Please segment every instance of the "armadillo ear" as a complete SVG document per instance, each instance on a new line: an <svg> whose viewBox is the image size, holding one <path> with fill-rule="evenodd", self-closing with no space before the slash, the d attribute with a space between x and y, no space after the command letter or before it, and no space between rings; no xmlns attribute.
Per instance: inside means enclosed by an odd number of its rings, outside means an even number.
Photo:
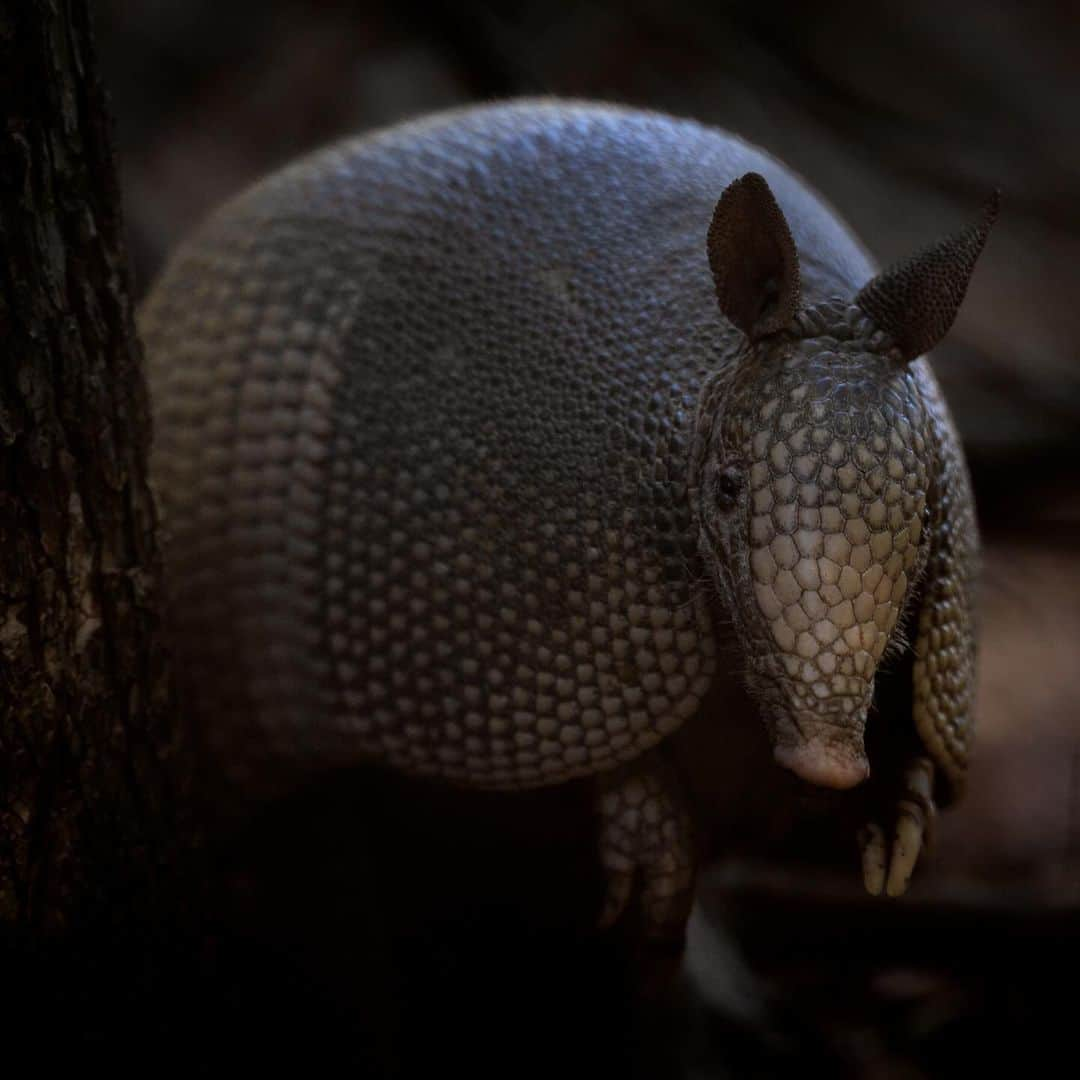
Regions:
<svg viewBox="0 0 1080 1080"><path fill-rule="evenodd" d="M928 351L942 339L951 327L965 295L974 267L997 215L1000 193L995 190L985 204L981 221L949 236L912 257L898 263L872 279L856 296L855 302L875 324L889 335L905 362L910 362Z"/></svg>
<svg viewBox="0 0 1080 1080"><path fill-rule="evenodd" d="M787 223L765 179L757 173L747 173L726 188L716 206L707 236L707 251L720 308L724 315L752 341L773 333L789 324L797 312L799 300L799 272L797 251Z"/></svg>

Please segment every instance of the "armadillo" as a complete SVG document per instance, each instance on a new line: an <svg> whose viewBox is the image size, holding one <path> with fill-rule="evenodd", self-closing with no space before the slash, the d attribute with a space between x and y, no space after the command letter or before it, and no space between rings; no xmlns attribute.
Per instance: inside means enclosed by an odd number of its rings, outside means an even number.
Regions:
<svg viewBox="0 0 1080 1080"><path fill-rule="evenodd" d="M164 518L170 615L186 704L209 756L240 790L267 791L364 760L453 784L506 791L587 780L595 785L599 854L608 884L602 926L634 909L650 934L679 931L688 913L696 865L692 816L665 747L684 723L735 724L735 717L701 715L708 688L734 666L781 766L811 785L847 790L868 777L864 735L870 713L910 729L909 752L875 763L897 791L889 812L859 830L864 882L873 894L904 892L937 804L962 792L972 740L978 542L969 477L956 431L924 354L950 329L997 209L992 199L980 220L881 274L837 213L786 166L734 135L695 122L614 106L541 99L448 111L335 145L286 167L227 204L176 252L141 310L155 422L152 468ZM901 700L875 704L875 674L904 653L915 658Z"/></svg>

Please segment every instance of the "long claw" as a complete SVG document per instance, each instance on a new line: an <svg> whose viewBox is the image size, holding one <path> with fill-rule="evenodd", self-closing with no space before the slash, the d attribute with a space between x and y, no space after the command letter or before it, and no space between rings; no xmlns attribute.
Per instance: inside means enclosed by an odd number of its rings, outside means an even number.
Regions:
<svg viewBox="0 0 1080 1080"><path fill-rule="evenodd" d="M924 828L921 816L902 811L897 820L886 888L886 894L891 897L899 897L905 893L922 848Z"/></svg>
<svg viewBox="0 0 1080 1080"><path fill-rule="evenodd" d="M886 884L886 851L885 832L878 824L870 823L860 830L858 841L861 850L864 884L869 895L880 896Z"/></svg>
<svg viewBox="0 0 1080 1080"><path fill-rule="evenodd" d="M901 785L897 799L888 818L895 821L890 844L884 829L876 823L867 824L859 833L858 840L862 855L863 876L866 889L871 895L897 897L905 893L921 854L930 845L937 811L933 798L934 766L928 758L918 757L908 762L900 775Z"/></svg>

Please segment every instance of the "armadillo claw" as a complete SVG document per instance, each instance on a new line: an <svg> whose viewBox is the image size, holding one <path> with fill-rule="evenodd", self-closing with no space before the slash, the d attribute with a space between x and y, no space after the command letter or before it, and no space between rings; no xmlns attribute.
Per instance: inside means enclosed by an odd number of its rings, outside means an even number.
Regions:
<svg viewBox="0 0 1080 1080"><path fill-rule="evenodd" d="M898 897L905 893L922 848L923 838L923 824L921 816L917 817L902 808L896 825L887 881L885 888L886 894L891 897Z"/></svg>
<svg viewBox="0 0 1080 1080"><path fill-rule="evenodd" d="M902 811L897 820L891 847L887 846L885 829L875 823L866 824L859 832L858 841L861 852L864 885L869 895L897 897L905 893L923 845L923 827L921 821L911 814Z"/></svg>
<svg viewBox="0 0 1080 1080"><path fill-rule="evenodd" d="M921 853L931 843L936 812L933 796L933 767L927 758L917 758L910 763L903 775L903 793L896 805L896 815L891 846L887 844L887 831L878 823L869 823L859 832L858 842L862 858L864 885L871 895L904 896Z"/></svg>
<svg viewBox="0 0 1080 1080"><path fill-rule="evenodd" d="M875 896L880 896L885 886L887 868L885 834L884 830L877 824L869 823L859 831L858 842L861 852L864 884L868 893Z"/></svg>

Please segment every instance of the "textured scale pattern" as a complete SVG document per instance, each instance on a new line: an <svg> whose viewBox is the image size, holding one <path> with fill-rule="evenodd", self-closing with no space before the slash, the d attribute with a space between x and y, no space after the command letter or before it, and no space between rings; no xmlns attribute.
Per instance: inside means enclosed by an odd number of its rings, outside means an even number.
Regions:
<svg viewBox="0 0 1080 1080"><path fill-rule="evenodd" d="M837 298L800 311L785 332L758 346L753 360L713 374L702 394L690 471L710 551L727 551L713 566L730 597L749 683L775 745L797 745L812 737L834 759L851 762L861 759L864 726L873 701L875 675L890 653L904 647L904 625L917 632L914 694L916 729L949 783L945 795L960 789L970 746L975 655L972 590L978 546L968 478L951 421L926 362L899 363L890 338L857 307ZM746 476L744 504L725 540L724 514L709 510L710 493L721 474L733 467Z"/></svg>
<svg viewBox="0 0 1080 1080"><path fill-rule="evenodd" d="M640 756L696 713L715 673L717 593L701 551L695 497L696 428L746 356L743 336L719 315L704 239L720 191L751 169L768 180L800 255L801 313L789 339L828 349L830 369L807 384L796 363L776 368L740 440L755 504L744 575L761 613L741 643L802 694L857 699L924 561L940 609L919 616L918 731L955 780L964 770L970 667L968 580L959 580L954 560L967 558L970 500L956 439L927 367L891 368L881 355L861 367L843 333L831 330L829 297L852 297L873 273L869 258L835 215L785 167L726 133L651 113L535 101L445 114L330 148L280 172L227 205L177 253L141 313L155 413L154 475L164 513L170 604L185 690L206 742L237 781L379 759L406 771L479 787L528 788L611 770ZM837 498L807 495L826 469ZM925 530L922 507L940 488L943 501ZM811 477L805 447L823 453Z"/></svg>
<svg viewBox="0 0 1080 1080"><path fill-rule="evenodd" d="M963 793L974 734L974 694L976 683L977 625L976 582L979 565L979 539L969 475L959 444L950 436L954 427L941 393L927 372L921 373L920 392L933 419L932 430L940 434L935 447L937 490L932 492L929 530L933 538L914 645L913 706L915 728L934 760L950 781L949 793L954 799Z"/></svg>
<svg viewBox="0 0 1080 1080"><path fill-rule="evenodd" d="M827 698L831 707L849 716L866 711L873 692L873 677L902 611L910 584L920 575L927 554L922 535L928 478L927 422L913 371L881 356L867 356L861 343L814 336L804 338L761 384L762 402L741 432L740 454L750 464L750 561L754 593L773 647L763 650L757 662L774 668L768 675L787 685L795 703L811 711Z"/></svg>

